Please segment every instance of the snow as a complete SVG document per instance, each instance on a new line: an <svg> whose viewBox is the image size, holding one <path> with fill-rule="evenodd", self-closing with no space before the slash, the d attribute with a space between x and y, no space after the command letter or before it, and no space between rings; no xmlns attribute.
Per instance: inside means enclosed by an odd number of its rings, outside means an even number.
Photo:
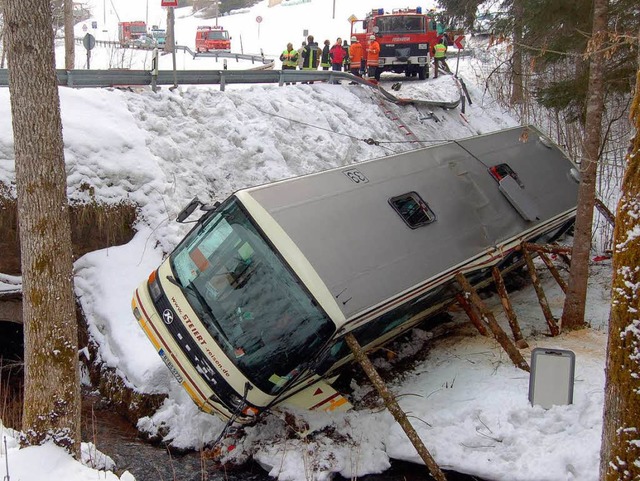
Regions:
<svg viewBox="0 0 640 481"><path fill-rule="evenodd" d="M514 126L518 123L486 96L471 61L462 58L459 68L474 101L463 118L458 110L434 110L434 120L425 109L381 104L371 89L359 86L315 84L280 87L276 85L230 86L222 93L217 86L182 86L173 92L166 90L132 92L108 89L60 89L69 195L75 201L116 203L124 199L140 206L136 235L128 244L86 254L75 262L75 289L89 323L89 333L98 344L100 361L120 373L128 386L142 393L166 393L166 403L152 416L138 420L138 429L148 433L167 432L165 440L177 448L199 448L216 439L224 423L199 411L171 375L130 313L132 292L174 247L188 229L174 222L177 212L196 195L205 202L220 200L239 188L358 162L446 140L461 138ZM526 481L565 480L596 481L598 474L611 265L608 261L592 264L586 316L591 328L550 338L533 288L512 292L512 301L530 348L522 351L527 360L534 347L569 349L576 354L574 404L546 409L528 403L529 374L514 367L497 343L475 333L462 312L452 312L452 320L432 331L415 329L406 343L392 345L396 360L375 359L377 367L391 369L395 363L422 351L421 360L413 369L391 381L390 386L439 466L494 480ZM251 455L279 480L329 479L333 472L349 478L386 470L392 458L422 462L406 436L385 410L364 407L342 414L296 412L297 428L286 424L283 413L275 413L249 429L226 458L239 461ZM244 13L218 19L232 33L232 50L277 57L289 40L299 46L306 28L320 40L349 35L347 17L381 5L368 1L336 2L336 19L332 18L332 0L316 0L306 3L268 8L265 0ZM76 462L53 445L19 449L15 432L1 428L9 451L0 446L0 473L8 460L11 479L85 481L97 477L95 468ZM91 0L98 28L88 30L99 39L115 39L117 22L114 8L122 20L146 19L145 2ZM0 181L13 187L15 172L8 88L0 89ZM459 92L450 76L421 82L403 81L402 95L426 99L456 99ZM150 53L95 47L91 59L92 68L112 68L115 57L125 55L131 68L150 68ZM192 47L196 24L214 23L193 17L190 8L176 10L178 43ZM553 315L560 317L564 294L540 263L539 270ZM179 55L178 68L222 68L213 60ZM132 474L113 475L114 466L105 459L99 479L132 481ZM149 7L149 24L165 25L165 13L158 3ZM373 388L353 381L353 400L357 405ZM409 142L392 116L400 117L422 143ZM0 290L15 290L20 278L0 274ZM502 326L508 326L498 299L486 299ZM384 8L406 7L406 0L385 0ZM83 48L76 48L76 68L84 68ZM170 56L162 56L160 69L171 68ZM64 63L62 45L57 50L58 67ZM366 137L383 142L379 145L367 145ZM75 35L85 35L79 23Z"/></svg>

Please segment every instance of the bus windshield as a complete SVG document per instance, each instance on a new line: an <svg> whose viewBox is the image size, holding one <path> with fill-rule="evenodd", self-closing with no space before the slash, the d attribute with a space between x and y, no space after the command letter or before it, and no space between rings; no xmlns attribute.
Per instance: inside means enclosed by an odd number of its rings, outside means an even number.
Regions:
<svg viewBox="0 0 640 481"><path fill-rule="evenodd" d="M307 291L253 225L236 200L232 198L189 234L170 256L171 267L189 303L213 338L249 380L266 393L275 395L305 368L334 332L334 325L324 312L315 304Z"/></svg>

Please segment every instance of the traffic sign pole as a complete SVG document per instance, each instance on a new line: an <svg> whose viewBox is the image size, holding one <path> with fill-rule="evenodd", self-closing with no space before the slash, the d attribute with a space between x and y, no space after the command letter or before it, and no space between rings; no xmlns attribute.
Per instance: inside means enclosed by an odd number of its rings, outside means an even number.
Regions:
<svg viewBox="0 0 640 481"><path fill-rule="evenodd" d="M454 44L457 48L458 49L456 66L455 76L459 75L458 74L459 61L460 59L461 51L464 47L465 43L465 36L459 36L454 39Z"/></svg>

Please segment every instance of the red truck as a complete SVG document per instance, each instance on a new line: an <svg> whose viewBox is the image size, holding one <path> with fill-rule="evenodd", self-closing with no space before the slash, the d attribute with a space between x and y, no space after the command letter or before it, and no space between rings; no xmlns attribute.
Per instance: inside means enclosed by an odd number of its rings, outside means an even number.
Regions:
<svg viewBox="0 0 640 481"><path fill-rule="evenodd" d="M422 13L422 8L418 7L414 9L408 8L393 9L390 13L381 8L372 9L362 20L351 17L351 36L355 36L362 45L366 54L370 36L375 35L380 47L379 64L381 71L404 72L407 77L418 75L421 80L429 77L429 61L431 49L435 46L442 35L438 35L435 19L429 15Z"/></svg>
<svg viewBox="0 0 640 481"><path fill-rule="evenodd" d="M197 27L195 44L196 52L207 52L211 50L217 50L230 51L230 42L231 38L228 31L227 31L221 26L201 26Z"/></svg>
<svg viewBox="0 0 640 481"><path fill-rule="evenodd" d="M121 47L130 47L134 46L135 41L147 35L147 26L145 21L132 21L130 22L119 22L118 27L118 36Z"/></svg>

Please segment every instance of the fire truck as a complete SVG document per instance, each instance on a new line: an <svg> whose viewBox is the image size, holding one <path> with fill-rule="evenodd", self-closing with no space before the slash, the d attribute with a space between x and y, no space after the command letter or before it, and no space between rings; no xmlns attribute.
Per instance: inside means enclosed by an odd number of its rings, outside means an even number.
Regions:
<svg viewBox="0 0 640 481"><path fill-rule="evenodd" d="M147 35L147 27L145 21L133 21L129 22L119 22L118 27L118 33L120 45L123 47L129 47L134 46L135 41Z"/></svg>
<svg viewBox="0 0 640 481"><path fill-rule="evenodd" d="M418 7L414 9L408 8L394 9L390 12L386 12L383 8L372 9L362 20L351 16L351 36L355 36L363 46L366 54L371 35L375 35L380 47L379 63L380 71L389 71L397 73L404 73L408 77L417 75L421 80L429 77L429 62L431 49L437 44L442 35L438 35L435 19L431 16L422 12L422 8Z"/></svg>
<svg viewBox="0 0 640 481"><path fill-rule="evenodd" d="M207 52L211 50L219 50L230 51L230 42L231 38L228 31L227 31L221 26L199 26L197 28L195 45L196 47L196 52Z"/></svg>

